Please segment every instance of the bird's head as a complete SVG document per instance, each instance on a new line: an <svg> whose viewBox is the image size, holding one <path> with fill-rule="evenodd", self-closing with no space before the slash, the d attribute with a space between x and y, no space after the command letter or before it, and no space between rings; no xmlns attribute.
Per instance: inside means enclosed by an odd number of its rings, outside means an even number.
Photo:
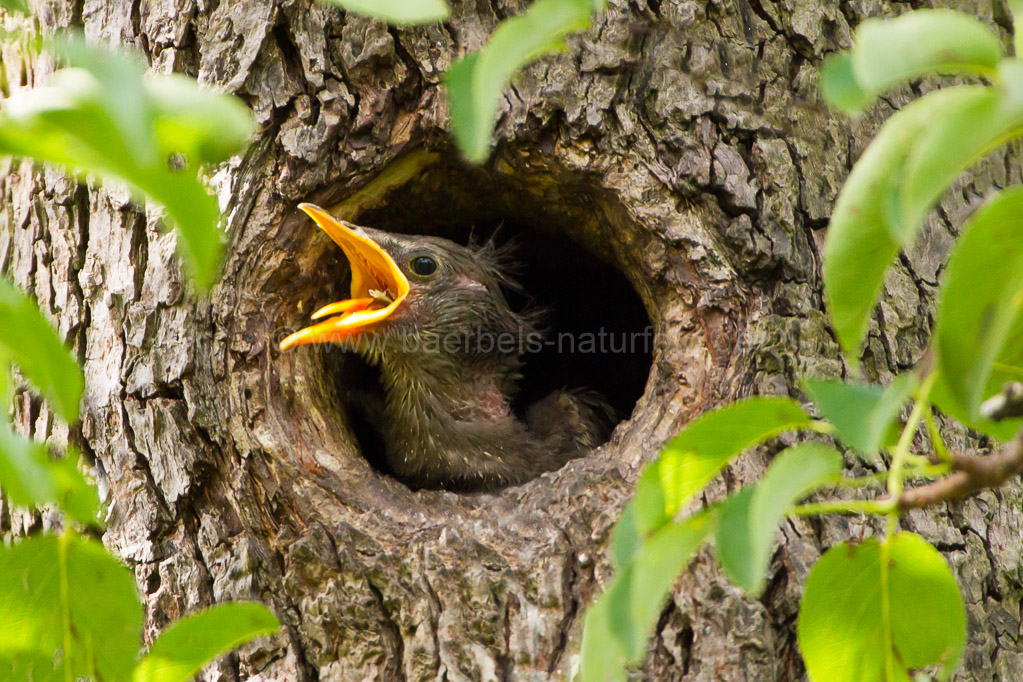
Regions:
<svg viewBox="0 0 1023 682"><path fill-rule="evenodd" d="M493 249L471 249L439 237L399 235L362 227L338 220L316 205L299 205L343 250L351 266L350 298L323 306L311 318L322 321L288 336L279 344L282 350L305 344L341 342L373 358L386 360L389 356L433 354L443 361L458 355L462 362L498 355L518 358L522 340L535 332L529 316L513 313L500 289L504 279Z"/></svg>

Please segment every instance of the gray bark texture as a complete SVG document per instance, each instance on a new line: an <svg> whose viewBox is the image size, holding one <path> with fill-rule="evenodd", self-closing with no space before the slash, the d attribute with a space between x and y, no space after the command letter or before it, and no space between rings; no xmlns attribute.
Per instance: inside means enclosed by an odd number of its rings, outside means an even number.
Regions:
<svg viewBox="0 0 1023 682"><path fill-rule="evenodd" d="M577 661L583 613L612 575L606 553L611 529L644 463L695 414L753 392L800 396L799 376L847 374L826 318L821 293L821 250L829 213L848 169L882 121L922 89L901 89L852 122L826 111L817 94L820 60L850 43L852 28L866 17L897 13L924 4L865 0L613 0L587 33L570 39L568 49L526 68L502 101L495 156L480 169L462 165L451 145L441 74L462 53L480 47L501 19L523 12L524 0L455 2L451 21L431 27L396 28L308 0L38 0L33 16L45 29L80 25L90 38L133 46L148 55L156 72L180 71L243 97L262 127L246 154L209 172L224 211L228 256L214 292L199 300L181 274L173 235L161 231L158 212L136 208L122 189L75 183L56 171L15 160L1 169L0 269L37 298L83 361L87 384L82 423L68 429L26 391L18 394L15 419L26 434L78 443L93 461L110 511L104 542L134 570L147 610L146 638L192 610L222 600L259 599L273 608L284 625L279 635L242 649L204 673L203 680L568 680ZM304 325L310 311L341 293L344 262L335 246L295 209L302 200L333 207L347 219L387 229L441 222L447 210L466 221L510 218L566 235L627 275L657 332L654 357L643 398L600 450L527 484L490 495L411 490L373 469L358 452L325 351L277 351L281 336ZM804 578L824 548L877 530L861 518L784 523L763 598L749 601L723 578L708 549L700 553L666 604L637 680L804 680L794 621ZM910 513L903 522L945 551L965 594L970 639L959 680L1023 680L1021 491L1015 484L954 505ZM867 375L886 382L918 360L926 343L940 267L964 214L992 189L1019 182L1022 165L1010 150L962 178L889 277L866 347ZM1 57L7 91L45 81L54 64L7 45ZM761 475L773 451L744 456L705 493L710 501ZM945 1L1006 31L1004 0ZM19 535L51 520L2 505L0 535ZM952 442L965 443L965 434L949 425Z"/></svg>

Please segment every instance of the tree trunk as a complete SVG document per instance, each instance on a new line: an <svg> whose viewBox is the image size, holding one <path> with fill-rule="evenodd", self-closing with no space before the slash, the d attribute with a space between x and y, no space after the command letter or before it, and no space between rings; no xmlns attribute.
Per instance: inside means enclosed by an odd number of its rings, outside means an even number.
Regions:
<svg viewBox="0 0 1023 682"><path fill-rule="evenodd" d="M242 650L204 675L209 680L568 680L576 664L584 609L609 580L608 535L644 463L695 414L752 392L800 395L799 376L845 372L821 298L821 247L831 206L848 170L882 120L914 94L909 88L888 97L858 122L831 115L816 96L823 54L849 45L852 28L864 18L911 8L909 3L766 0L616 0L565 52L529 66L503 99L494 157L480 169L462 164L450 143L441 74L461 53L480 47L500 19L522 12L525 2L455 4L448 24L401 30L307 0L153 0L44 0L33 11L44 28L83 26L88 37L134 46L149 55L155 72L180 71L244 97L262 126L247 154L210 172L225 215L229 248L221 279L210 296L197 300L180 274L173 234L162 234L156 212L134 208L123 191L73 183L55 171L13 161L4 173L0 269L33 294L79 352L88 382L82 420L69 434L34 397L18 394L16 417L26 434L77 441L93 460L110 510L105 543L134 569L147 609L147 638L172 620L217 600L258 599L273 607L284 625L278 636ZM277 350L277 341L343 290L345 267L337 249L295 207L302 200L332 207L345 218L383 229L436 232L505 220L528 241L565 236L628 277L656 333L644 394L604 447L530 483L490 495L410 490L362 457L338 374L349 360L327 349ZM804 577L825 547L873 531L864 519L786 521L763 598L752 602L726 582L706 549L680 580L660 620L640 677L669 680L798 680L805 676L795 642L795 617ZM1023 669L1020 487L1012 486L945 508L909 513L905 523L946 551L966 596L970 636L960 680L1018 680ZM990 188L1019 182L1021 163L1006 153L962 180L891 275L865 351L869 376L886 381L915 363L925 344L939 268L963 215ZM6 82L15 88L43 81L53 64L8 46L2 52ZM763 473L770 451L744 456L706 495L714 500ZM0 507L0 534L17 534L48 520ZM1005 24L1003 0L943 3ZM578 300L614 320L616 301Z"/></svg>

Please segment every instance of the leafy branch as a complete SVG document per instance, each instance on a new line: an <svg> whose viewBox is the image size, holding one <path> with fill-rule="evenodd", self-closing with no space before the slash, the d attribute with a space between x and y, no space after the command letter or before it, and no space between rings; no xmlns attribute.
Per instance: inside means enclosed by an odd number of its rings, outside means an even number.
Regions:
<svg viewBox="0 0 1023 682"><path fill-rule="evenodd" d="M95 486L85 478L73 448L56 457L45 444L14 434L7 416L13 389L13 365L67 423L77 422L84 384L77 361L31 299L0 276L0 485L9 504L35 509L48 505L61 510L67 519L62 534L24 538L0 547L0 679L71 680L81 679L132 682L184 682L195 675L203 665L242 643L278 630L278 620L264 605L252 603L224 603L175 623L141 656L142 609L133 574L96 541L79 536L77 526L101 527L99 498ZM217 204L200 180L200 166L221 161L244 148L254 128L251 115L237 99L202 89L187 77L145 75L142 61L126 54L86 44L76 36L45 42L68 63L46 86L17 93L5 101L0 116L0 155L18 155L58 164L77 176L125 182L139 200L147 198L162 204L180 236L179 246L193 280L204 290L211 286L222 252Z"/></svg>
<svg viewBox="0 0 1023 682"><path fill-rule="evenodd" d="M907 681L918 669L937 666L944 680L955 670L965 644L965 610L953 575L942 555L922 538L899 530L899 518L908 510L959 499L1006 482L1023 473L1023 385L1014 382L1023 377L1023 187L1000 191L970 217L955 244L943 273L930 348L917 368L883 386L831 379L807 378L803 387L819 418L815 420L797 401L780 397L753 397L705 414L692 421L641 474L635 493L615 527L610 546L617 574L586 615L581 658L582 682L624 678L626 668L639 662L646 651L646 637L675 578L703 542L711 539L722 572L754 598L763 590L778 522L786 516L869 513L888 520L882 537L830 548L808 574L798 622L798 641L810 678L816 682ZM829 58L822 71L823 94L833 105L855 114L871 104L884 89L935 73L985 78L991 85L960 85L930 92L892 116L853 168L832 214L824 256L825 297L831 321L850 367L855 367L888 271L900 250L913 241L934 205L960 172L1009 140L1023 135L1023 60L1005 56L1001 40L977 19L947 10L917 10L889 21L867 20L857 29L852 50ZM702 490L732 459L788 430L809 440L779 451L761 479L702 509L695 503ZM1010 441L997 452L982 456L949 452L938 427L934 408L994 438ZM885 471L853 479L842 474L844 456L822 437L830 438L867 463L890 462ZM683 550L659 565L660 539L671 532L688 538ZM636 581L649 565L671 566L655 580ZM922 430L928 434L932 452L913 452ZM1012 1L1019 45L1023 0ZM883 492L867 500L846 497L883 485ZM897 421L909 405L906 422Z"/></svg>

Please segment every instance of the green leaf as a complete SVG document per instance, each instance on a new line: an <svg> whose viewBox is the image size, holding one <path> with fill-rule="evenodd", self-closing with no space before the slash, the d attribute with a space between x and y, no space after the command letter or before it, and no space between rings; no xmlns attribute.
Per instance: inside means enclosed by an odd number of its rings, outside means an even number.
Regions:
<svg viewBox="0 0 1023 682"><path fill-rule="evenodd" d="M0 428L5 428L9 423L9 414L10 404L13 397L13 382L11 374L10 362L6 348L0 344Z"/></svg>
<svg viewBox="0 0 1023 682"><path fill-rule="evenodd" d="M979 418L978 407L983 400L998 390L999 386L991 386L992 373L1019 318L1023 299L1023 188L1013 188L1000 193L975 213L965 226L951 253L944 275L939 300L934 335L939 371L939 382L944 384L955 414L965 414L970 420ZM1009 352L1017 356L1019 351L1013 347Z"/></svg>
<svg viewBox="0 0 1023 682"><path fill-rule="evenodd" d="M13 433L6 428L0 428L0 485L9 502L15 506L35 508L57 500L57 485L48 465L50 458L46 448L43 443L24 438Z"/></svg>
<svg viewBox="0 0 1023 682"><path fill-rule="evenodd" d="M595 5L588 0L536 0L522 16L505 19L493 33L487 45L477 52L465 56L449 68L444 79L449 98L452 129L457 143L467 159L481 163L489 154L491 135L502 93L516 71L543 55L561 49L566 34L587 29Z"/></svg>
<svg viewBox="0 0 1023 682"><path fill-rule="evenodd" d="M828 56L823 65L821 73L821 91L825 100L833 106L849 114L853 114L860 111L873 101L875 93L863 89L857 81L853 69L853 59L849 53L841 53Z"/></svg>
<svg viewBox="0 0 1023 682"><path fill-rule="evenodd" d="M716 550L719 561L731 580L753 597L763 590L773 539L779 525L792 504L841 475L843 459L840 453L832 447L816 443L804 443L789 448L777 456L759 482L734 494L722 505L716 533Z"/></svg>
<svg viewBox="0 0 1023 682"><path fill-rule="evenodd" d="M208 290L213 284L224 249L222 238L218 225L220 214L215 198L208 194L197 177L182 171L164 173L160 171L136 176L141 191L163 205L181 237L178 250L197 285L203 290Z"/></svg>
<svg viewBox="0 0 1023 682"><path fill-rule="evenodd" d="M98 490L94 484L89 481L81 471L81 455L73 448L69 447L65 456L48 462L50 473L54 480L57 498L53 501L67 517L80 523L97 527L103 523L100 516L101 506Z"/></svg>
<svg viewBox="0 0 1023 682"><path fill-rule="evenodd" d="M810 679L820 682L870 682L886 680L886 668L895 673L898 679L909 679L908 670L941 663L948 673L956 667L965 642L965 610L954 577L941 554L920 537L910 533L901 533L882 544L872 538L857 545L845 543L828 550L808 575L798 623L798 641Z"/></svg>
<svg viewBox="0 0 1023 682"><path fill-rule="evenodd" d="M17 364L23 374L46 399L57 413L70 423L76 421L79 413L79 406L84 388L84 381L77 363L58 335L47 322L34 302L4 277L0 277L0 348L7 359Z"/></svg>
<svg viewBox="0 0 1023 682"><path fill-rule="evenodd" d="M939 371L936 381L929 395L929 401L942 412L956 419L971 428L1002 441L1008 441L1020 430L1023 420L1016 418L995 421L984 418L972 418L952 395L948 386L942 379ZM995 379L1006 375L998 370L997 364L992 373L992 377L989 383L990 392L994 393L1001 387L1003 382ZM1010 375L1013 381L1023 380L1023 371L1017 371Z"/></svg>
<svg viewBox="0 0 1023 682"><path fill-rule="evenodd" d="M839 437L844 443L864 455L874 454L885 444L893 424L918 383L915 373L907 373L896 378L889 387L848 383L837 380L808 379L804 383L806 390L826 420L835 426Z"/></svg>
<svg viewBox="0 0 1023 682"><path fill-rule="evenodd" d="M1023 55L1023 0L1008 0L1008 5L1013 17L1013 23L1014 45L1016 55Z"/></svg>
<svg viewBox="0 0 1023 682"><path fill-rule="evenodd" d="M790 430L808 426L812 421L799 404L787 397L763 396L739 401L700 416L685 427L683 431L666 445L657 459L648 466L640 476L634 497L624 511L614 534L613 556L620 567L629 560L638 545L637 539L645 538L672 520L679 510L687 504L736 456L748 448Z"/></svg>
<svg viewBox="0 0 1023 682"><path fill-rule="evenodd" d="M900 211L887 223L893 237L904 245L908 244L942 195L959 174L980 159L983 155L1019 133L1023 124L1023 102L1015 101L1016 95L1006 88L976 88L964 91L948 102L942 112L922 127L905 161L900 190L897 196L901 204Z"/></svg>
<svg viewBox="0 0 1023 682"><path fill-rule="evenodd" d="M609 679L624 679L624 666L642 658L646 650L647 640L663 607L664 601L672 585L714 527L714 514L710 511L705 511L678 523L671 523L651 536L628 564L621 568L605 592L590 607L585 618L580 657L580 682L603 682Z"/></svg>
<svg viewBox="0 0 1023 682"><path fill-rule="evenodd" d="M154 111L154 132L161 149L167 152L178 152L204 163L219 163L225 161L240 150L245 148L254 131L252 114L240 99L198 87L195 80L179 74L158 75L144 78L144 87Z"/></svg>
<svg viewBox="0 0 1023 682"><path fill-rule="evenodd" d="M980 20L968 14L942 9L925 9L906 13L894 19L869 19L861 23L855 32L853 53L854 69L858 82L866 88L880 91L898 83L929 74L974 73L989 74L1004 55L1000 39Z"/></svg>
<svg viewBox="0 0 1023 682"><path fill-rule="evenodd" d="M134 682L186 682L194 677L204 665L242 644L261 636L275 633L280 626L276 618L264 605L254 602L235 602L217 605L177 621L161 634L141 661L135 671Z"/></svg>
<svg viewBox="0 0 1023 682"><path fill-rule="evenodd" d="M44 444L19 436L0 426L0 484L9 502L16 506L35 508L48 504L56 504L70 518L86 525L98 525L100 504L96 488L85 477L79 469L79 457L74 450L70 450L65 457L53 460Z"/></svg>
<svg viewBox="0 0 1023 682"><path fill-rule="evenodd" d="M1006 98L993 89L979 86L960 86L933 92L906 107L890 119L856 164L841 192L831 219L825 247L824 264L825 296L836 334L850 362L856 364L860 345L867 331L872 310L881 292L886 272L902 246L914 238L922 221L947 183L988 146L1003 137L1015 114L1005 103ZM976 153L969 153L966 147L949 139L958 133L940 121L955 121L967 128L974 126L969 117L981 111L988 111L988 122L998 122L996 129L983 132L958 132ZM927 170L922 165L937 159L948 165L938 170ZM941 152L946 145L949 153Z"/></svg>
<svg viewBox="0 0 1023 682"><path fill-rule="evenodd" d="M241 149L254 129L254 121L237 99L200 88L197 83L181 76L145 76L138 60L121 53L106 51L71 39L59 48L76 67L55 72L49 86L19 92L6 101L0 120L0 154L26 156L63 166L70 171L124 181L137 197L147 196L164 207L171 222L180 232L179 251L200 288L207 289L213 282L223 250L216 199L208 194L197 174L201 163L221 161Z"/></svg>
<svg viewBox="0 0 1023 682"><path fill-rule="evenodd" d="M26 539L10 547L0 547L0 584L4 593L0 603L0 678L9 681L55 681L89 676L113 682L130 680L138 653L142 622L142 611L131 572L111 557L100 543L67 536L45 536Z"/></svg>
<svg viewBox="0 0 1023 682"><path fill-rule="evenodd" d="M383 20L391 24L404 25L432 23L446 20L450 13L448 6L443 0L329 0L332 4L336 4L354 13L376 18Z"/></svg>
<svg viewBox="0 0 1023 682"><path fill-rule="evenodd" d="M146 60L138 53L114 50L88 44L84 36L76 33L60 34L53 42L53 48L64 59L68 66L81 69L94 79L101 99L97 102L125 143L125 151L141 165L151 165L158 161L154 135L150 123L152 115L151 107L143 86L142 78L146 68Z"/></svg>
<svg viewBox="0 0 1023 682"><path fill-rule="evenodd" d="M847 54L848 63L837 63L823 73L823 93L833 105L854 112L860 110L872 101L874 95L899 83L930 74L972 73L991 74L1004 54L1000 40L978 19L960 12L928 9L908 12L894 19L870 19L861 23L854 36L854 46Z"/></svg>
<svg viewBox="0 0 1023 682"><path fill-rule="evenodd" d="M0 0L0 8L8 12L24 14L29 14L30 11L28 6L26 0Z"/></svg>
<svg viewBox="0 0 1023 682"><path fill-rule="evenodd" d="M614 527L611 540L611 559L614 566L620 568L627 564L641 547L644 537L640 532L635 519L636 505L631 503L626 505Z"/></svg>
<svg viewBox="0 0 1023 682"><path fill-rule="evenodd" d="M987 384L982 394L986 399L1001 391L1007 382L1023 382L1023 315L1017 315L991 371ZM997 422L983 418L970 419L968 415L955 414L956 417L971 427L1004 441L1010 440L1023 426L1023 419L1015 418L1004 419ZM937 404L951 414L951 410L946 409L945 405L932 399ZM938 386L947 386L940 379L940 371Z"/></svg>

